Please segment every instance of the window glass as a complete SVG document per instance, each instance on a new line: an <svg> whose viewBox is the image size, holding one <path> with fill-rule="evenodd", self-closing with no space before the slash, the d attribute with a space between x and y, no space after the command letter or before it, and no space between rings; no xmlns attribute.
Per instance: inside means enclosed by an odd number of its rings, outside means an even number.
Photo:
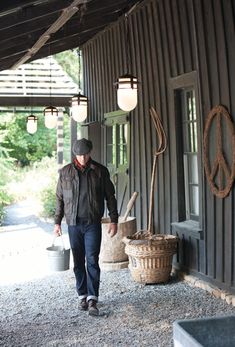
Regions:
<svg viewBox="0 0 235 347"><path fill-rule="evenodd" d="M108 166L114 166L117 168L120 166L127 165L128 163L128 124L126 123L116 123L111 126L107 126L106 129L106 138L107 152L107 156L106 160Z"/></svg>
<svg viewBox="0 0 235 347"><path fill-rule="evenodd" d="M194 184L198 184L198 159L196 154L194 154L189 157L189 175L191 178L191 183Z"/></svg>
<svg viewBox="0 0 235 347"><path fill-rule="evenodd" d="M115 165L116 164L115 161L116 157L115 154L116 150L115 146L116 138L116 131L115 127L108 126L107 129L106 133L107 139L107 163L108 167L111 163L111 165Z"/></svg>
<svg viewBox="0 0 235 347"><path fill-rule="evenodd" d="M199 219L199 191L198 160L198 156L197 152L198 148L197 127L197 119L196 110L195 91L192 89L181 89L177 95L180 95L181 105L182 132L183 140L183 156L184 184L185 206L185 213L186 219Z"/></svg>
<svg viewBox="0 0 235 347"><path fill-rule="evenodd" d="M117 149L118 163L119 165L123 165L127 164L127 133L128 127L127 129L127 124L121 124L117 125L117 135L118 133L117 140Z"/></svg>
<svg viewBox="0 0 235 347"><path fill-rule="evenodd" d="M191 214L195 216L195 217L199 215L199 187L194 185L191 188Z"/></svg>

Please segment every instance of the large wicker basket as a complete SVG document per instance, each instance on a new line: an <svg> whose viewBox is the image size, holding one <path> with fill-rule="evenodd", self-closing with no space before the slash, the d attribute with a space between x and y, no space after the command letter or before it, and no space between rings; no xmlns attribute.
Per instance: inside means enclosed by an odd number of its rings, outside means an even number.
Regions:
<svg viewBox="0 0 235 347"><path fill-rule="evenodd" d="M149 210L148 227L147 231L141 231L131 236L129 236L122 239L125 244L125 251L129 258L129 268L134 280L141 283L156 283L165 282L169 280L172 267L172 258L177 249L177 242L178 240L176 236L170 235L158 234L154 233L153 218L154 188L155 178L155 174L157 166L157 160L160 154L161 154L166 150L167 144L166 136L160 118L154 108L150 107L150 112L158 137L158 147L154 153L154 157L151 180L150 199Z"/></svg>
<svg viewBox="0 0 235 347"><path fill-rule="evenodd" d="M140 283L149 284L168 282L172 268L172 259L177 250L178 237L171 235L150 235L146 232L139 232L134 235L123 238L123 242L125 243L125 251L129 258L129 268L132 276L135 281Z"/></svg>

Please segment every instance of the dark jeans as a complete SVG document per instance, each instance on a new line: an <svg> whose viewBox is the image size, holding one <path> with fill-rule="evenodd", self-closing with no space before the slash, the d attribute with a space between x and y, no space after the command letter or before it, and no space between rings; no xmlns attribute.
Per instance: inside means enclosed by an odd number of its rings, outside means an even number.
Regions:
<svg viewBox="0 0 235 347"><path fill-rule="evenodd" d="M99 292L100 276L99 257L101 241L101 223L93 224L80 223L75 226L68 226L69 237L74 263L74 272L76 280L76 286L78 294L80 299L87 297L87 300L91 299L98 300Z"/></svg>

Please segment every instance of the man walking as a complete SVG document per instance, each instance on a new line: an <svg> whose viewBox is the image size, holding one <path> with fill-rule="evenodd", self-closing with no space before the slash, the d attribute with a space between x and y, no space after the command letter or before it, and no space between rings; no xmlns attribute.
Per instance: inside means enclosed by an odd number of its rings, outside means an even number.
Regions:
<svg viewBox="0 0 235 347"><path fill-rule="evenodd" d="M115 196L115 190L106 167L91 159L92 142L84 138L74 142L73 147L73 152L76 157L72 163L65 166L61 169L57 185L56 196L56 201L55 224L54 231L56 235L60 236L62 232L61 227L61 222L64 215L68 226L69 237L74 263L74 272L76 280L76 286L80 302L79 306L81 310L88 310L90 315L99 315L97 304L99 293L100 275L99 258L101 239L101 219L104 213L104 203L106 199L110 220L109 234L112 238L117 232L118 215L117 208L117 202Z"/></svg>

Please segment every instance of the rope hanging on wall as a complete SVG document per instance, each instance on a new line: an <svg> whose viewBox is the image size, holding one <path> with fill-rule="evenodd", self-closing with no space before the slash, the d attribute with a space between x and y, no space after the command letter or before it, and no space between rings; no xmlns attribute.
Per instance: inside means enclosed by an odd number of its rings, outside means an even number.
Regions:
<svg viewBox="0 0 235 347"><path fill-rule="evenodd" d="M219 198L224 198L229 194L235 179L235 127L231 117L225 107L218 105L211 110L208 115L205 126L203 143L204 157L204 165L206 176L212 192Z"/></svg>

